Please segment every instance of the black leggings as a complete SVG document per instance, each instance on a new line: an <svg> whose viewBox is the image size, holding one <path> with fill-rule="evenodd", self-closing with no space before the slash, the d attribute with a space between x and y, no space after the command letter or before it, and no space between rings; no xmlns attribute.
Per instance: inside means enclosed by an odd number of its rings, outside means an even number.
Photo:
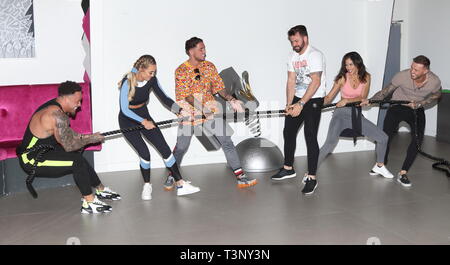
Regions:
<svg viewBox="0 0 450 265"><path fill-rule="evenodd" d="M140 167L143 178L146 183L150 182L150 153L148 148L142 137L143 136L153 145L163 158L166 166L172 174L176 181L183 179L180 173L175 159L159 128L157 127L150 130L142 129L142 130L123 133L126 139L134 148L137 151L140 158ZM138 122L131 119L120 113L119 116L119 125L121 129L141 125ZM140 116L156 124L148 113L148 109L145 106L138 109L134 109L132 110Z"/></svg>
<svg viewBox="0 0 450 265"><path fill-rule="evenodd" d="M92 194L92 187L97 187L102 183L95 171L86 159L82 155L80 152L66 152L59 145L54 149L42 155L42 162L38 163L35 173L35 177L42 178L58 178L72 173L74 180L82 195L87 196ZM29 174L32 164L29 162L24 164L24 159L20 156L19 162L22 168Z"/></svg>
<svg viewBox="0 0 450 265"><path fill-rule="evenodd" d="M323 98L311 98L304 106L300 115L296 117L288 116L285 117L285 123L283 132L284 140L284 150L285 160L284 164L287 166L293 166L293 164L296 146L297 135L301 125L305 121L304 132L307 148L308 174L312 175L316 174L319 151L319 147L317 139L317 135L321 116L321 108L323 104ZM297 102L302 98L294 97L293 103Z"/></svg>
<svg viewBox="0 0 450 265"><path fill-rule="evenodd" d="M411 136L411 141L408 148L406 157L402 166L402 170L408 171L410 168L416 157L418 152L417 147L416 132L414 112L410 107L397 105L388 109L384 122L383 129L385 133L389 136L388 147L385 156L385 165L388 162L389 146L394 135L397 130L398 126L401 121L405 121L410 126ZM424 136L425 125L426 121L423 107L416 110L417 114L417 131L419 144L421 144Z"/></svg>

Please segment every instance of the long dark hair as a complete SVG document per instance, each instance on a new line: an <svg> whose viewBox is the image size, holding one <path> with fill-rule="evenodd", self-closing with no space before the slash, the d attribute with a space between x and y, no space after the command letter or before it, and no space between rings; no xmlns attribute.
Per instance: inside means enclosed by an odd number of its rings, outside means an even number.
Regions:
<svg viewBox="0 0 450 265"><path fill-rule="evenodd" d="M342 78L343 76L346 81L346 75L347 71L345 65L345 61L349 59L351 60L358 70L358 78L361 83L366 83L367 81L367 77L369 74L366 70L362 57L357 53L357 52L353 51L344 55L342 59L341 66L340 70L338 74L335 78L335 82L336 82Z"/></svg>

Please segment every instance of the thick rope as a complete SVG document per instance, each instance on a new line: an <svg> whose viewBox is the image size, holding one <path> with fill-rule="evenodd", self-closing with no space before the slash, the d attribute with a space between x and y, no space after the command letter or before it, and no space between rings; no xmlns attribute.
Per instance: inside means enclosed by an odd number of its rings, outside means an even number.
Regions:
<svg viewBox="0 0 450 265"><path fill-rule="evenodd" d="M257 137L261 134L259 118L270 118L285 114L285 110L250 111L248 109L243 113L238 113L236 112L231 115L226 113L214 115L214 118L222 118L229 121L231 117L234 122L240 121L238 119L244 117L246 125L253 124L250 127L251 132L257 135ZM32 184L35 177L37 165L40 161L44 153L54 149L54 147L50 145L39 145L24 151L26 153L37 151L36 157L26 181L26 185L33 198L39 197ZM417 126L417 110L414 109L415 122L414 127L415 125L416 148L420 154L428 158L437 162L432 165L434 169L442 171L446 173L447 177L450 177L450 162L442 158L436 157L427 153L422 150L422 141L419 141ZM117 134L135 131L144 129L143 125L115 130L102 133L103 136L109 136ZM180 122L188 120L188 118L179 118L157 122L156 126L164 126L167 128L176 125ZM407 101L383 100L369 100L369 104L379 104L379 105L387 103L393 105L407 104L411 102ZM320 108L325 109L336 107L336 103L324 105ZM346 104L345 107L354 106L358 106L361 102L359 101ZM205 118L205 116L194 116L195 119ZM442 168L441 166L444 166L448 168Z"/></svg>
<svg viewBox="0 0 450 265"><path fill-rule="evenodd" d="M418 129L417 113L417 109L414 109L414 123L415 129L416 147L419 153L425 157L435 161L437 161L438 162L432 164L432 167L435 169L446 173L447 177L450 177L450 165L449 161L448 161L443 158L436 157L427 153L422 150L422 141L420 141L420 137L419 137L417 129ZM443 167L440 166L445 166Z"/></svg>
<svg viewBox="0 0 450 265"><path fill-rule="evenodd" d="M238 118L244 118L247 123L251 117L264 118L270 118L285 114L285 109L279 110L255 111L251 111L247 109L242 113L235 112L231 114L229 113L218 114L214 115L214 118L222 118L226 120L232 120L235 122L241 120ZM138 125L138 126L120 129L106 132L102 133L103 136L108 136L123 133L144 129L144 125ZM181 118L162 121L155 124L158 126L168 126L164 128L167 128L176 125L180 122L189 120L186 117L185 118ZM380 100L372 100L368 103L375 104L381 104L385 103L396 104L407 104L411 102L407 101ZM321 108L324 109L335 107L337 103L323 105ZM361 102L359 101L346 104L345 106L358 106ZM198 119L205 118L205 116L195 116L194 119Z"/></svg>
<svg viewBox="0 0 450 265"><path fill-rule="evenodd" d="M26 179L26 186L32 197L36 199L38 195L32 184L34 180L36 172L36 169L39 162L42 162L42 156L47 152L54 149L54 147L55 146L42 144L43 145L38 145L32 148L25 150L24 153L34 152L36 151L37 153L35 159L34 157L34 162L30 171L29 170L29 174Z"/></svg>
<svg viewBox="0 0 450 265"><path fill-rule="evenodd" d="M226 120L232 120L236 123L239 119L239 117L244 117L245 123L249 127L251 132L257 137L261 135L260 124L260 118L270 118L279 116L285 114L285 110L250 111L247 108L244 113L238 113L236 112L231 115L229 113L213 115L215 119L221 117ZM432 168L445 172L448 178L450 176L450 162L442 158L436 157L427 153L422 150L417 130L417 115L416 110L414 110L415 122L415 134L418 152L422 155L437 162L432 165ZM369 104L378 104L380 107L382 104L399 105L407 104L411 101L387 100L369 100ZM106 136L143 129L145 127L141 125L133 127L118 130L102 133L102 135ZM173 126L186 119L187 118L178 118L180 119L175 119L163 121L156 123L159 126L166 125L166 128ZM323 105L321 109L328 109L336 106L337 103ZM360 105L361 101L346 104L345 107L356 106ZM196 116L193 118L204 118L204 116L200 117ZM442 168L441 166L444 166L448 168Z"/></svg>

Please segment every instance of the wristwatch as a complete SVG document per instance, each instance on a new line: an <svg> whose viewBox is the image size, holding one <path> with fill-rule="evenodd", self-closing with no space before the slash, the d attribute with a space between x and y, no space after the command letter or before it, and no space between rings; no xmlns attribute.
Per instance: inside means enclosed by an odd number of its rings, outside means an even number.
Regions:
<svg viewBox="0 0 450 265"><path fill-rule="evenodd" d="M306 103L305 103L301 101L299 101L298 104L303 107Z"/></svg>

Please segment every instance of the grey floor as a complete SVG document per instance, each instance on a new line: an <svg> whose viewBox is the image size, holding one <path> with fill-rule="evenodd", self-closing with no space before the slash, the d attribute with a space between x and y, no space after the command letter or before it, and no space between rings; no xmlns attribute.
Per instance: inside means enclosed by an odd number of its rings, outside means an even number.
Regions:
<svg viewBox="0 0 450 265"><path fill-rule="evenodd" d="M313 196L303 196L300 192L300 177L275 183L268 178L273 172L251 175L259 180L259 185L245 190L236 189L234 178L225 164L183 167L181 172L203 190L199 193L186 197L177 197L174 192L164 192L161 186L167 171L160 169L152 171L153 197L152 201L141 201L140 196L142 182L139 171L114 172L100 175L104 183L121 193L123 197L122 201L112 202L113 212L105 215L83 215L79 213L80 199L78 190L73 186L39 191L39 199L35 200L27 193L15 194L0 199L0 244L64 244L68 241L85 244L366 244L369 238L376 238L383 244L450 244L450 184L445 174L432 170L430 161L418 156L410 172L410 176L413 186L407 190L394 181L368 175L368 171L374 164L374 152L331 154L319 170L319 186ZM389 165L390 171L397 172L403 160L409 138L406 133L401 133L393 142ZM424 145L425 150L435 155L450 158L450 144L436 142L434 137L426 137ZM295 164L298 175L306 170L306 157L297 157Z"/></svg>

